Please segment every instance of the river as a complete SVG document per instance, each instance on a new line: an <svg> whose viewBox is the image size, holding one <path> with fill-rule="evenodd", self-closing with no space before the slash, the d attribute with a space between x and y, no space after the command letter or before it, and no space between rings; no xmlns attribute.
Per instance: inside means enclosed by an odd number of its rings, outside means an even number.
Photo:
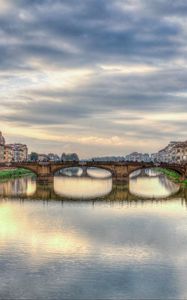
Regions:
<svg viewBox="0 0 187 300"><path fill-rule="evenodd" d="M54 180L54 186L38 186L34 178L28 177L15 179L0 183L0 299L165 299L182 299L187 298L187 287L186 283L187 273L187 190L172 182L164 175L153 170L144 170L135 172L131 175L129 183L119 185L112 183L112 179L97 170L91 170L88 177L68 177L56 176Z"/></svg>

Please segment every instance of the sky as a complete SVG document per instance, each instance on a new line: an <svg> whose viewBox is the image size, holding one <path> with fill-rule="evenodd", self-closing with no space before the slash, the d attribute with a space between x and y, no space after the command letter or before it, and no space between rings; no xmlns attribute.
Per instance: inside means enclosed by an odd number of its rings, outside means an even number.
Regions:
<svg viewBox="0 0 187 300"><path fill-rule="evenodd" d="M81 158L106 155L124 155L132 151L147 152L157 152L172 140L186 140L187 110L187 1L183 0L66 0L0 0L0 128L8 142L20 142L27 143L29 150L44 153L54 152L59 154L63 152L77 152Z"/></svg>

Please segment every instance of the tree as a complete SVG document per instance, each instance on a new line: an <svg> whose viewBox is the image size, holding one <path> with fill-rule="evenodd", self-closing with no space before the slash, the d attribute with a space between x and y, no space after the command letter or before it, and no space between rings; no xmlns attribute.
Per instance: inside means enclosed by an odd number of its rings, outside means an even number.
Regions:
<svg viewBox="0 0 187 300"><path fill-rule="evenodd" d="M38 154L35 152L31 152L30 156L30 160L33 161L38 161Z"/></svg>
<svg viewBox="0 0 187 300"><path fill-rule="evenodd" d="M75 153L69 153L67 154L63 153L61 157L61 161L65 161L63 162L70 161L74 161L78 162L79 160L79 158L77 154Z"/></svg>

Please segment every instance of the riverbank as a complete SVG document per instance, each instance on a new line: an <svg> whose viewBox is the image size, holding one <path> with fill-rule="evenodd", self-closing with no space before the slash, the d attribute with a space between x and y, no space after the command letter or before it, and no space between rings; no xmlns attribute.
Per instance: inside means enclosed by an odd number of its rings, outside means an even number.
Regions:
<svg viewBox="0 0 187 300"><path fill-rule="evenodd" d="M157 170L165 175L169 178L177 183L181 183L185 185L186 187L187 185L187 179L183 180L183 178L182 180L180 174L177 173L177 172L170 170L162 168L157 168Z"/></svg>
<svg viewBox="0 0 187 300"><path fill-rule="evenodd" d="M6 169L8 170L4 169L0 170L0 180L2 180L14 178L30 175L32 175L34 174L30 171L25 169L19 168L21 169Z"/></svg>

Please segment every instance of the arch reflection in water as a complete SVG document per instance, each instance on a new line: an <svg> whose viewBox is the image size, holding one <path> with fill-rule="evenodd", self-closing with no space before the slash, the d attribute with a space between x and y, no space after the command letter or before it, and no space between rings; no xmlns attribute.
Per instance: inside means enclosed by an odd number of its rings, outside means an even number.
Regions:
<svg viewBox="0 0 187 300"><path fill-rule="evenodd" d="M177 184L168 179L165 175L153 169L145 169L140 172L139 171L138 176L133 176L133 172L130 178L129 187L129 189L130 193L141 197L152 198L164 198L169 196L178 192L181 186Z"/></svg>
<svg viewBox="0 0 187 300"><path fill-rule="evenodd" d="M111 178L102 180L86 177L88 178L79 178L59 177L55 177L54 180L54 192L59 195L64 197L76 199L91 199L95 198L109 194L112 190L112 180Z"/></svg>
<svg viewBox="0 0 187 300"><path fill-rule="evenodd" d="M57 172L58 175L62 175L71 177L72 176L81 176L83 172L83 170L81 168L77 167L72 167L70 168L66 168L62 169Z"/></svg>
<svg viewBox="0 0 187 300"><path fill-rule="evenodd" d="M112 176L111 172L108 171L104 169L92 167L87 169L87 173L90 177L97 178L108 178Z"/></svg>
<svg viewBox="0 0 187 300"><path fill-rule="evenodd" d="M5 182L0 182L0 195L5 196L9 196L24 195L29 196L33 195L36 191L37 186L36 185L36 180L31 177L25 177L21 178L17 178L9 180Z"/></svg>

